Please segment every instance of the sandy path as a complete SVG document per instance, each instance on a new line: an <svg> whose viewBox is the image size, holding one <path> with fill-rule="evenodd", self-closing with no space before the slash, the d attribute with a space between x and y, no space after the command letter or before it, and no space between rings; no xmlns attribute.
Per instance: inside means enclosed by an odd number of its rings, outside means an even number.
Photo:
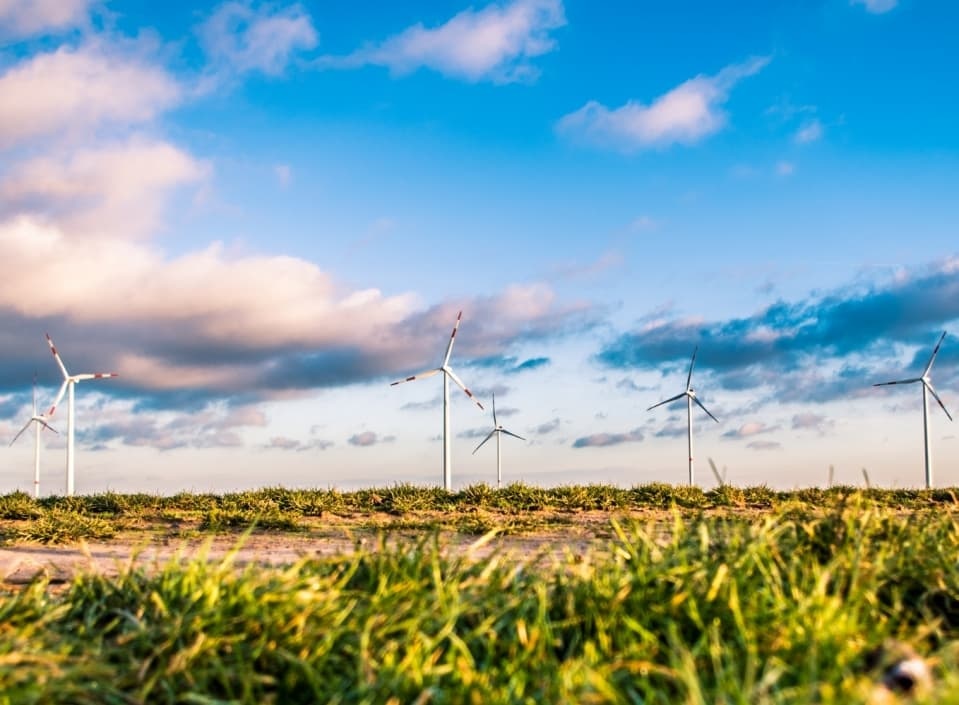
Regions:
<svg viewBox="0 0 959 705"><path fill-rule="evenodd" d="M81 573L96 573L113 577L131 565L150 570L174 561L202 557L212 562L222 561L241 538L235 535L218 535L206 539L156 542L117 539L106 542L90 542L65 546L22 545L0 549L0 582L8 586L24 585L39 577L47 577L51 585L63 585ZM273 534L254 534L245 538L233 561L238 567L254 563L266 566L288 565L306 557L324 557L351 554L357 547L374 548L379 544L372 536L312 536ZM519 536L502 536L476 546L478 537L449 532L441 535L441 548L446 551L466 553L479 559L493 551L503 551L521 560L552 555L559 557L567 551L583 552L591 540L557 532ZM389 534L388 544L415 543L422 540L422 534Z"/></svg>

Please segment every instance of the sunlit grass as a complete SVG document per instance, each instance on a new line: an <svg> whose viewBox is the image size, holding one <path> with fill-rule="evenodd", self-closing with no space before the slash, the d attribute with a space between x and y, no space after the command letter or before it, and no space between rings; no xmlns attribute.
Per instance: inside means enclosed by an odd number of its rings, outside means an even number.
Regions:
<svg viewBox="0 0 959 705"><path fill-rule="evenodd" d="M497 489L480 483L455 492L406 484L346 492L331 489L297 490L278 487L219 495L180 493L173 496L107 493L70 497L49 497L36 500L20 491L0 496L0 544L23 542L63 543L84 539L103 539L122 532L172 533L183 532L218 533L239 532L251 527L258 531L303 532L327 524L333 519L379 529L440 528L476 535L494 527L513 534L569 526L571 516L593 513L618 516L675 510L715 512L765 512L772 511L825 512L856 503L908 512L957 508L954 490L859 489L851 487L812 488L785 492L762 486L741 488L725 484L710 490L656 483L625 488L609 485L570 485L546 488L516 483Z"/></svg>
<svg viewBox="0 0 959 705"><path fill-rule="evenodd" d="M446 549L439 534L425 531L416 540L387 542L324 560L302 560L283 568L245 567L199 559L152 569L134 568L116 577L80 576L60 595L38 583L0 598L0 703L690 703L863 703L876 685L864 664L867 650L893 637L939 659L935 702L959 702L954 644L959 636L959 527L951 512L915 512L904 521L901 510L878 506L873 495L847 494L845 504L816 512L793 496L781 508L757 513L706 513L678 508L645 521L612 521L610 539L585 551L523 556Z"/></svg>

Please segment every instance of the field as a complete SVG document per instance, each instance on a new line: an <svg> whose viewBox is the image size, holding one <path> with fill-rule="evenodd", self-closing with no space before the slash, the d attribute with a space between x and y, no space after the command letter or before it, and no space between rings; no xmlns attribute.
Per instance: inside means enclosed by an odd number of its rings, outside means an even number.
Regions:
<svg viewBox="0 0 959 705"><path fill-rule="evenodd" d="M81 572L61 586L39 579L0 592L0 703L812 703L896 702L878 684L884 664L872 665L875 648L894 642L914 648L931 665L935 684L911 702L959 703L959 505L953 491L861 490L845 487L782 493L763 488L607 487L471 487L455 493L400 485L356 492L269 489L229 495L103 495L35 500L19 493L0 497L0 540L6 552L87 541L142 547L225 541L238 548L214 559L201 554L153 565L134 563L115 574ZM270 566L239 560L245 543L289 540L311 547L338 540L345 549Z"/></svg>

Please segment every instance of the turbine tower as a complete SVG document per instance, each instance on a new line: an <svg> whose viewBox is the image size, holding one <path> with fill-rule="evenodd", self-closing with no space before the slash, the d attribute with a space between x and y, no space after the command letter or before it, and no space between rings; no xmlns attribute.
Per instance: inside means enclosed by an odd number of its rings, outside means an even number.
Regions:
<svg viewBox="0 0 959 705"><path fill-rule="evenodd" d="M41 440L40 436L43 428L49 429L55 433L59 433L54 428L47 423L49 416L48 414L39 414L37 406L36 373L33 380L32 416L15 436L9 445L12 446L31 424L36 424L35 429L34 488L34 497L39 499L40 463Z"/></svg>
<svg viewBox="0 0 959 705"><path fill-rule="evenodd" d="M58 405L66 392L68 400L67 434L66 477L66 496L74 496L74 447L75 425L75 385L81 381L117 377L117 373L87 373L70 375L58 353L49 334L46 334L47 341L53 355L63 375L64 380L56 398L46 416L52 417Z"/></svg>
<svg viewBox="0 0 959 705"><path fill-rule="evenodd" d="M502 433L516 438L525 441L526 439L518 435L507 430L497 422L495 404L495 393L492 396L492 409L494 424L494 428L474 450L473 455L492 437L496 435L497 467L497 488L501 487L502 478L501 469L501 450L500 437Z"/></svg>
<svg viewBox="0 0 959 705"><path fill-rule="evenodd" d="M687 427L689 470L689 486L694 485L694 468L693 445L691 416L693 403L697 404L708 416L718 423L718 419L709 412L699 399L691 385L691 378L698 348L698 345L694 350L690 364L685 391L675 396L657 403L647 409L647 411L651 410L659 406L681 399L685 396L687 407Z"/></svg>
<svg viewBox="0 0 959 705"><path fill-rule="evenodd" d="M392 383L391 387L402 383L430 377L439 373L443 373L443 480L445 490L451 491L451 444L450 421L450 391L449 382L451 378L480 409L484 408L462 381L455 373L450 366L450 358L455 338L462 316L461 310L457 317L446 351L443 363L439 368L431 369Z"/></svg>
<svg viewBox="0 0 959 705"><path fill-rule="evenodd" d="M933 387L930 376L930 372L941 345L946 335L945 330L939 339L923 372L920 377L874 384L873 386L884 386L900 384L921 383L922 387L923 411L923 424L925 467L925 485L927 489L931 488L933 480L929 441L928 410L928 393L933 396L949 420L953 421L951 416Z"/></svg>

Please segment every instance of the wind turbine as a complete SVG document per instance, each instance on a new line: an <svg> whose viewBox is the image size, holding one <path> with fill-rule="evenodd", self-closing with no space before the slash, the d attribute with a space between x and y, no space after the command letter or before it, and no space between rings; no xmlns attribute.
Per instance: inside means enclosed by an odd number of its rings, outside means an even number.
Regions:
<svg viewBox="0 0 959 705"><path fill-rule="evenodd" d="M502 433L516 438L525 441L526 439L518 435L507 430L497 422L495 404L495 393L492 396L492 409L494 424L494 428L474 450L473 455L492 437L496 435L497 465L497 488L501 487L502 476L501 471L501 450L500 437Z"/></svg>
<svg viewBox="0 0 959 705"><path fill-rule="evenodd" d="M694 350L690 364L685 391L675 396L657 403L647 409L647 411L651 410L659 406L681 399L685 396L687 405L687 428L689 464L689 483L692 487L694 483L694 471L693 448L691 415L693 403L697 404L711 418L718 423L718 419L711 414L697 397L695 392L691 385L691 378L698 348L698 345Z"/></svg>
<svg viewBox="0 0 959 705"><path fill-rule="evenodd" d="M933 480L929 441L928 410L928 397L927 392L931 394L938 403L949 420L953 421L951 416L934 389L929 375L937 354L946 335L945 330L939 339L923 372L920 377L874 384L873 386L883 386L914 383L918 382L922 384L924 449L925 457L925 484L927 489L931 488Z"/></svg>
<svg viewBox="0 0 959 705"><path fill-rule="evenodd" d="M47 423L49 416L48 414L39 414L37 406L36 373L33 380L32 416L22 428L14 437L10 444L11 447L31 424L36 424L35 431L35 453L34 476L34 496L39 498L40 463L40 458L41 442L40 435L43 428L49 429L55 433L59 433L54 428Z"/></svg>
<svg viewBox="0 0 959 705"><path fill-rule="evenodd" d="M449 380L452 379L463 391L480 409L484 408L462 381L451 368L449 363L455 338L462 316L461 310L457 317L446 351L443 363L439 368L431 369L392 383L391 387L402 383L430 377L439 373L443 373L443 475L444 487L447 491L451 491L451 449L450 412L449 408L450 398Z"/></svg>
<svg viewBox="0 0 959 705"><path fill-rule="evenodd" d="M46 338L52 353L63 375L64 379L57 396L46 416L52 417L56 408L66 392L68 400L67 435L66 476L66 496L74 496L74 452L75 418L75 385L81 381L117 377L117 373L87 373L70 375L58 353L50 336L47 333Z"/></svg>

